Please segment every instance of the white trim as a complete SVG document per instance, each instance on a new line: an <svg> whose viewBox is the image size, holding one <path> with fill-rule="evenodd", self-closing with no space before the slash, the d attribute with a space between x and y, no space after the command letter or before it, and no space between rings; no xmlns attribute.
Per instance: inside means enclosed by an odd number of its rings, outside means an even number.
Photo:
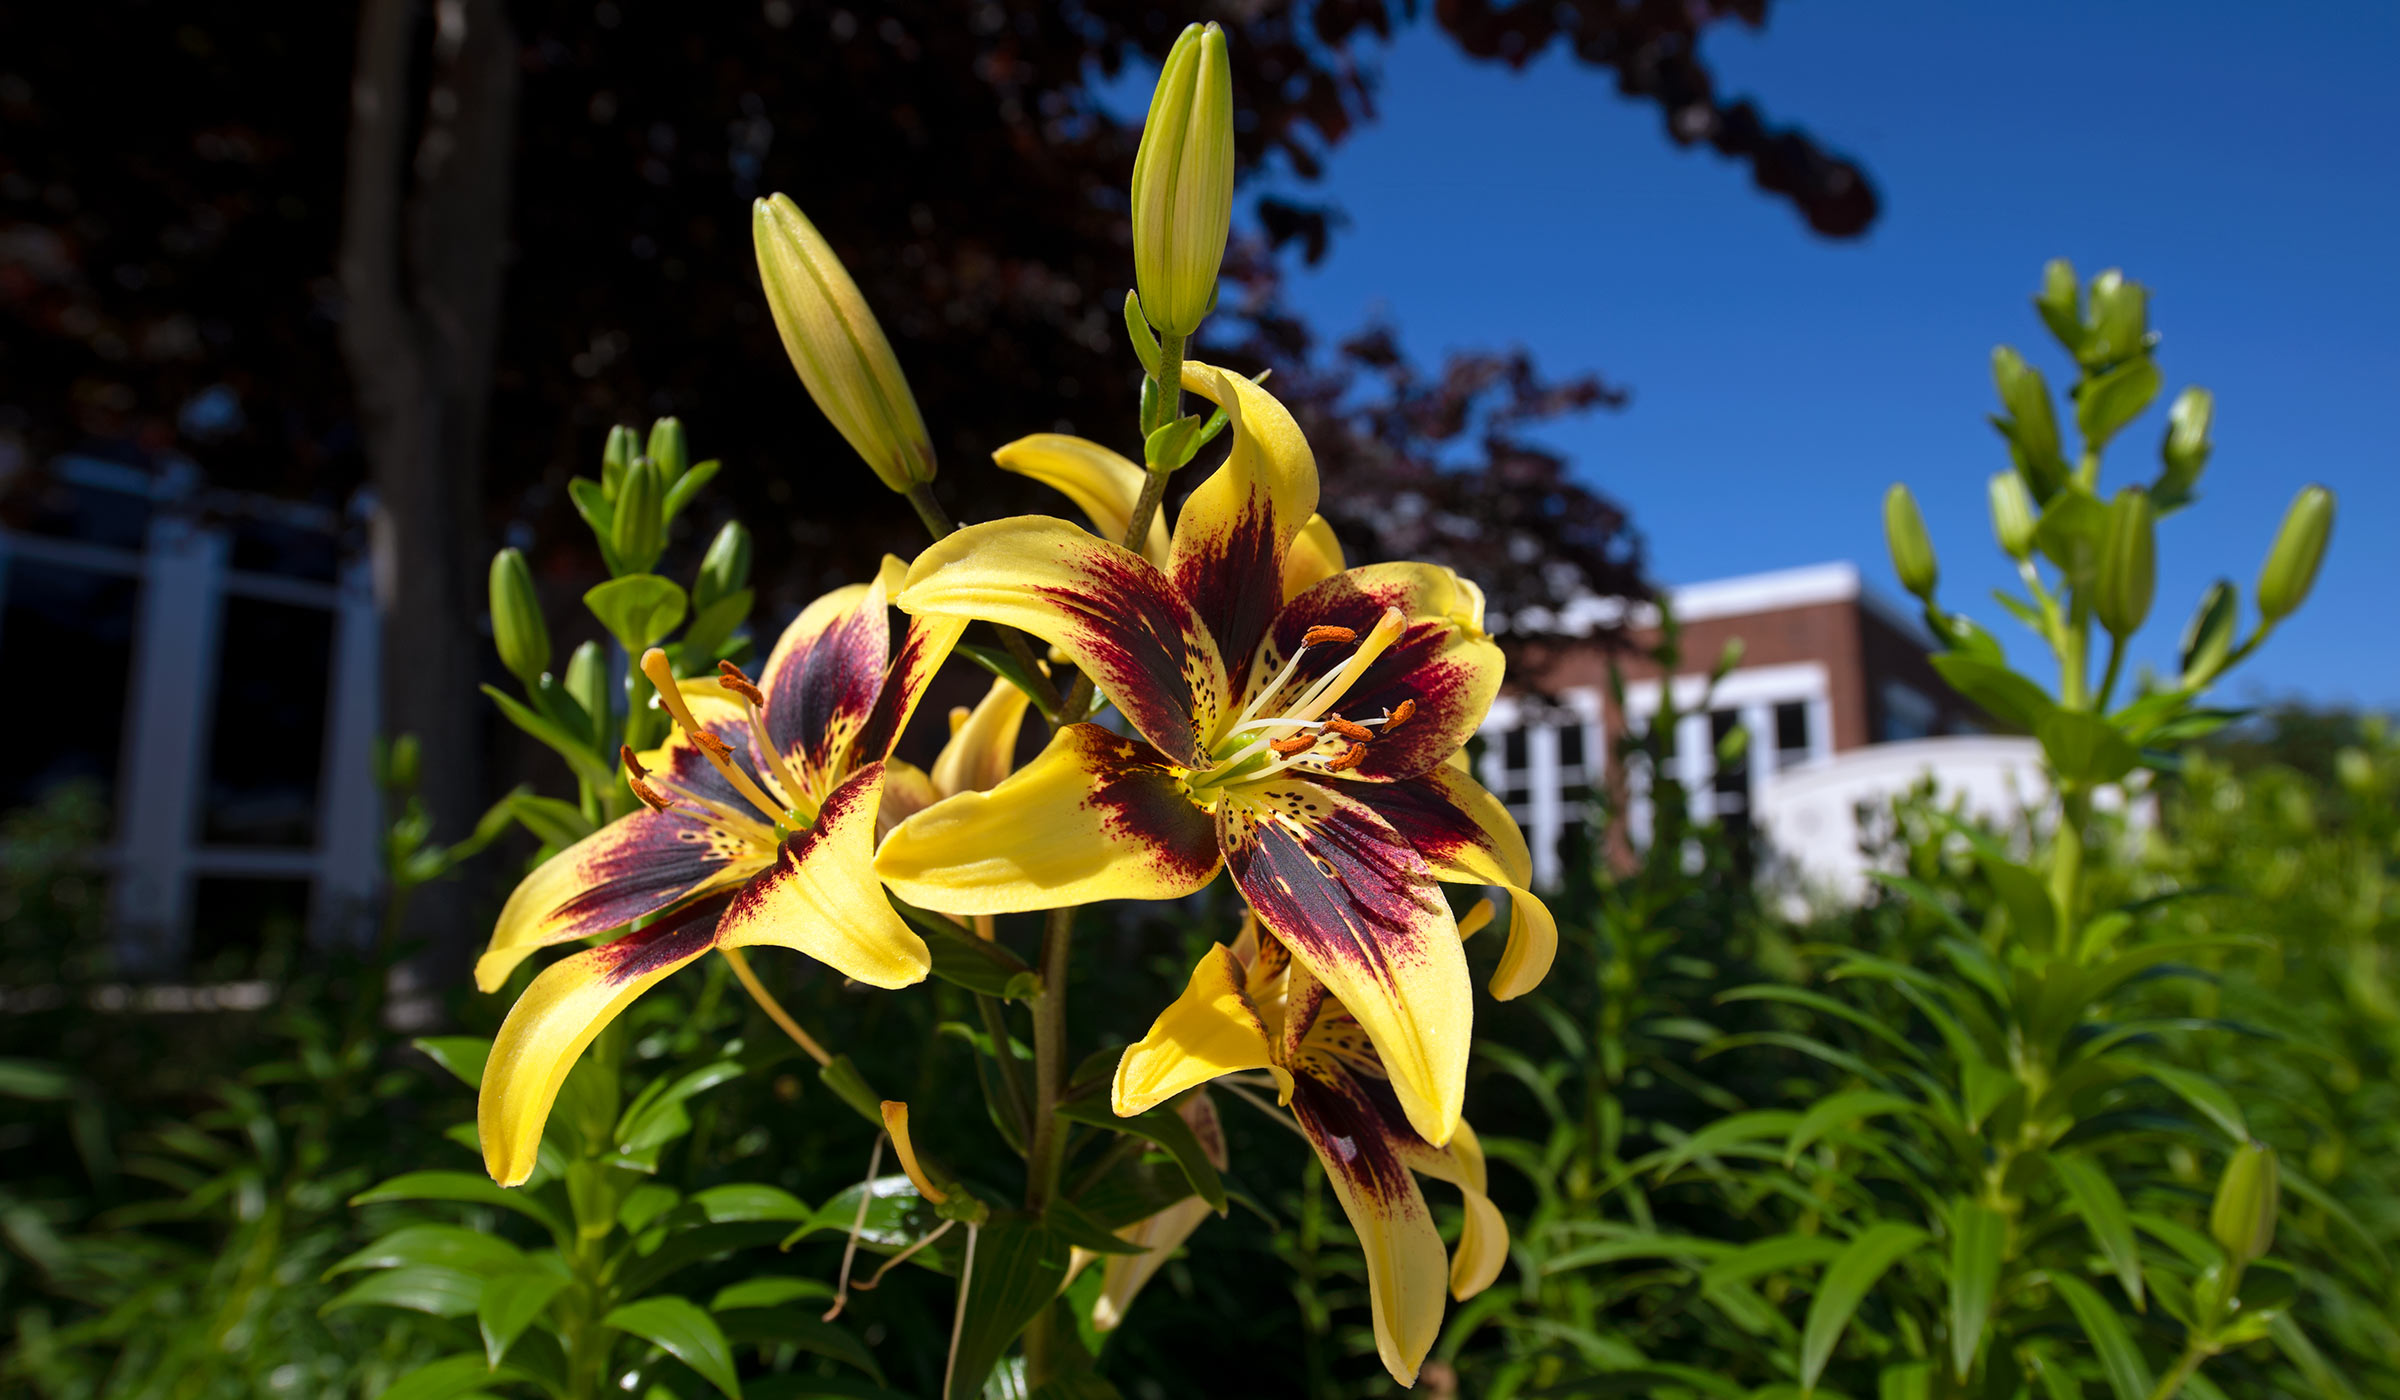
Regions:
<svg viewBox="0 0 2400 1400"><path fill-rule="evenodd" d="M1525 832L1533 861L1536 887L1554 888L1562 876L1565 862L1558 846L1568 824L1584 819L1584 811L1570 807L1565 794L1573 786L1595 795L1604 783L1607 756L1604 700L1598 687L1570 687L1558 693L1556 705L1537 708L1524 697L1502 697L1493 704L1480 731L1487 741L1479 776L1502 799ZM1505 750L1506 735L1523 730L1526 760L1521 770L1525 799L1508 804L1506 794L1511 788ZM1581 730L1583 760L1578 766L1560 762L1559 734L1570 723Z"/></svg>

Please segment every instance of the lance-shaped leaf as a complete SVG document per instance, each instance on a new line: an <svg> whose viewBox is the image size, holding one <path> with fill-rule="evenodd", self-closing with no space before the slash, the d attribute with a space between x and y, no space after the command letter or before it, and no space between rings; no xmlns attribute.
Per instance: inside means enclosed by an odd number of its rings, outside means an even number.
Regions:
<svg viewBox="0 0 2400 1400"><path fill-rule="evenodd" d="M1811 1301L1803 1331L1800 1362L1802 1392L1812 1392L1859 1303L1892 1265L1924 1243L1927 1237L1923 1230L1903 1222L1878 1222L1855 1237L1827 1271Z"/></svg>

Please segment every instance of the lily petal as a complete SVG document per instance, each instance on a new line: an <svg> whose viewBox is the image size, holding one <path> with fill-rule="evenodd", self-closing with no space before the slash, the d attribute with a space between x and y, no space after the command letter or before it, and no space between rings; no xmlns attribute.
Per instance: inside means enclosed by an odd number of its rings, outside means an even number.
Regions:
<svg viewBox="0 0 2400 1400"><path fill-rule="evenodd" d="M1122 542L1147 478L1146 468L1099 444L1069 434L1043 433L1022 438L993 452L994 462L1004 469L1040 481L1066 495L1088 517L1093 533L1106 540ZM1155 516L1142 552L1153 564L1164 565L1168 558L1168 526L1163 511Z"/></svg>
<svg viewBox="0 0 2400 1400"><path fill-rule="evenodd" d="M1343 550L1330 525L1321 514L1312 514L1294 538L1286 557L1283 579L1283 596L1286 602L1347 568Z"/></svg>
<svg viewBox="0 0 2400 1400"><path fill-rule="evenodd" d="M607 826L555 855L524 878L503 907L490 943L474 968L478 988L488 994L503 985L517 965L539 948L605 933L699 896L744 882L768 863L768 850L681 804L662 813L644 808Z"/></svg>
<svg viewBox="0 0 2400 1400"><path fill-rule="evenodd" d="M1106 1255L1101 1291L1094 1303L1091 1316L1094 1329L1105 1333L1120 1326L1135 1296L1212 1212L1205 1201L1193 1195L1116 1232L1119 1238L1146 1248L1139 1255Z"/></svg>
<svg viewBox="0 0 2400 1400"><path fill-rule="evenodd" d="M907 818L933 805L940 797L928 773L902 760L886 760L884 767L885 778L878 815L877 830L878 842Z"/></svg>
<svg viewBox="0 0 2400 1400"><path fill-rule="evenodd" d="M968 791L985 791L997 785L1012 772L1023 719L1030 703L1025 691L1007 680L995 677L985 695L954 729L930 772L935 791L946 796Z"/></svg>
<svg viewBox="0 0 2400 1400"><path fill-rule="evenodd" d="M1463 1122L1447 1148L1431 1149L1419 1144L1406 1156L1415 1171L1452 1183L1461 1189L1465 1207L1460 1238L1450 1260L1451 1297L1463 1302L1491 1286L1506 1263L1510 1241L1506 1221L1488 1196L1488 1175L1483 1151L1472 1128Z"/></svg>
<svg viewBox="0 0 2400 1400"><path fill-rule="evenodd" d="M715 947L716 900L673 919L563 959L542 971L512 1008L495 1038L478 1093L478 1134L490 1175L502 1186L519 1185L533 1170L545 1123L561 1086L583 1049L630 1003L657 982Z"/></svg>
<svg viewBox="0 0 2400 1400"><path fill-rule="evenodd" d="M1336 707L1352 719L1372 718L1394 710L1405 700L1414 706L1410 717L1369 743L1365 759L1346 776L1375 782L1412 777L1449 759L1481 725L1501 684L1505 664L1498 646L1482 630L1482 594L1450 569L1419 563L1390 563L1352 569L1324 581L1284 606L1247 674L1256 677L1276 676L1312 626L1347 627L1364 636L1388 608L1396 608L1409 620L1403 631L1344 692ZM1296 691L1343 664L1347 648L1311 648L1286 688Z"/></svg>
<svg viewBox="0 0 2400 1400"><path fill-rule="evenodd" d="M848 589L835 591L854 600L850 607L819 615L815 604L786 630L771 656L760 686L767 700L764 717L770 743L811 772L846 770L854 745L880 695L892 652L887 594L880 577L854 594Z"/></svg>
<svg viewBox="0 0 2400 1400"><path fill-rule="evenodd" d="M876 702L861 732L852 760L856 763L889 758L932 679L949 656L967 624L962 618L912 618L898 650L885 670Z"/></svg>
<svg viewBox="0 0 2400 1400"><path fill-rule="evenodd" d="M891 833L877 854L877 875L911 904L963 914L1006 913L1108 899L1169 899L1191 893L1208 883L1220 865L1216 835L1209 818L1192 801L1177 770L1148 745L1088 723L1063 727L1041 754L989 792L962 792L911 818Z"/></svg>
<svg viewBox="0 0 2400 1400"><path fill-rule="evenodd" d="M1509 893L1510 929L1507 945L1489 986L1493 997L1506 1001L1533 989L1545 978L1556 956L1557 932L1554 916L1530 889L1533 865L1521 831L1498 799L1468 775L1444 764L1416 778L1385 784L1359 785L1353 790L1424 857L1437 878L1448 882L1497 885Z"/></svg>
<svg viewBox="0 0 2400 1400"><path fill-rule="evenodd" d="M1282 779L1236 786L1220 802L1217 819L1228 868L1259 919L1357 1020L1374 1045L1409 1121L1429 1143L1447 1143L1459 1120L1472 1024L1471 986L1453 917L1426 862L1393 827L1350 793L1350 784Z"/></svg>
<svg viewBox="0 0 2400 1400"><path fill-rule="evenodd" d="M1438 1335L1444 1310L1445 1250L1429 1209L1407 1161L1423 1147L1383 1083L1352 1074L1298 1075L1291 1106L1325 1169L1365 1254L1377 1350L1388 1371L1403 1386L1410 1386Z"/></svg>
<svg viewBox="0 0 2400 1400"><path fill-rule="evenodd" d="M1149 742L1180 764L1195 768L1203 763L1202 741L1223 712L1229 689L1217 644L1171 580L1143 558L1054 518L1024 516L966 527L927 549L912 568L898 604L911 615L982 619L1021 629L1065 650Z"/></svg>
<svg viewBox="0 0 2400 1400"><path fill-rule="evenodd" d="M1245 970L1227 947L1213 944L1195 968L1184 992L1159 1016L1142 1040L1128 1047L1121 1057L1112 1088L1112 1109L1120 1117L1135 1116L1191 1088L1228 1073L1275 1067L1267 1031L1245 987ZM1278 1071L1279 1083L1289 1078Z"/></svg>
<svg viewBox="0 0 2400 1400"><path fill-rule="evenodd" d="M718 930L719 941L732 948L769 944L796 949L855 980L888 989L913 985L930 971L930 955L922 939L899 918L884 895L874 870L875 830L883 783L883 764L868 763L827 795L814 826L785 840L774 864L736 893Z"/></svg>
<svg viewBox="0 0 2400 1400"><path fill-rule="evenodd" d="M1189 360L1183 368L1183 386L1216 403L1228 416L1232 447L1226 462L1191 493L1180 511L1172 539L1169 573L1219 644L1237 692L1245 679L1241 673L1281 603L1286 557L1293 538L1318 505L1319 485L1313 454L1290 413L1274 397L1244 377Z"/></svg>

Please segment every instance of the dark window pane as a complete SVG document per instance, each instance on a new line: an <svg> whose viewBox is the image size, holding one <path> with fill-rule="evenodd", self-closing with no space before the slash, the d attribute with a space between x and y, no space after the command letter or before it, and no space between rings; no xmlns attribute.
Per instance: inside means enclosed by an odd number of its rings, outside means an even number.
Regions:
<svg viewBox="0 0 2400 1400"><path fill-rule="evenodd" d="M51 476L23 495L22 516L15 524L28 532L136 551L142 549L152 507L147 495Z"/></svg>
<svg viewBox="0 0 2400 1400"><path fill-rule="evenodd" d="M1808 728L1808 708L1806 702L1785 702L1775 706L1776 743L1778 750L1785 752L1805 751L1810 748Z"/></svg>
<svg viewBox="0 0 2400 1400"><path fill-rule="evenodd" d="M94 786L101 801L113 807L139 589L136 579L19 558L10 562L0 588L6 611L0 614L0 674L28 682L0 687L0 725L12 739L0 753L0 810L27 806L65 783L80 781Z"/></svg>
<svg viewBox="0 0 2400 1400"><path fill-rule="evenodd" d="M233 569L294 577L330 583L338 577L339 543L329 532L303 524L244 517L232 522L229 564Z"/></svg>
<svg viewBox="0 0 2400 1400"><path fill-rule="evenodd" d="M199 877L193 886L192 931L186 974L199 981L256 974L264 961L285 959L298 947L306 925L311 885L305 878Z"/></svg>
<svg viewBox="0 0 2400 1400"><path fill-rule="evenodd" d="M1506 732L1503 738L1503 764L1511 769L1523 769L1527 763L1527 734L1523 728L1515 728Z"/></svg>
<svg viewBox="0 0 2400 1400"><path fill-rule="evenodd" d="M334 616L324 609L231 596L225 598L220 658L204 810L203 839L213 843L307 847L315 843L318 784L329 690Z"/></svg>
<svg viewBox="0 0 2400 1400"><path fill-rule="evenodd" d="M1561 870L1572 871L1589 862L1592 857L1591 838L1587 824L1580 820L1569 820L1561 824L1556 851Z"/></svg>
<svg viewBox="0 0 2400 1400"><path fill-rule="evenodd" d="M1557 733L1558 762L1563 766L1581 765L1584 761L1584 727L1577 722L1559 726Z"/></svg>

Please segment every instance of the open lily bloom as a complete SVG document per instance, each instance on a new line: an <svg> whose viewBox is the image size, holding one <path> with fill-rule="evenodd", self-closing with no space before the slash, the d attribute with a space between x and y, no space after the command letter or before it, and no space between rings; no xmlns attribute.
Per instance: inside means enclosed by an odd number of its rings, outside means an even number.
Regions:
<svg viewBox="0 0 2400 1400"><path fill-rule="evenodd" d="M1429 1143L1401 1110L1391 1078L1354 1017L1277 939L1252 922L1231 949L1217 944L1204 955L1183 994L1122 1057L1113 1086L1113 1107L1120 1116L1138 1113L1212 1079L1240 1071L1269 1071L1327 1173L1366 1255L1375 1336L1382 1361L1401 1384L1410 1386L1440 1330L1447 1292L1462 1301L1494 1282L1508 1255L1507 1225L1489 1198L1485 1163L1474 1133L1462 1122L1446 1147ZM1445 1263L1444 1248L1416 1175L1448 1181L1461 1189L1466 1209L1458 1244Z"/></svg>
<svg viewBox="0 0 2400 1400"><path fill-rule="evenodd" d="M931 966L925 944L893 911L872 870L887 759L927 682L956 641L963 624L933 617L913 621L894 656L887 600L905 566L890 558L876 582L835 590L809 606L781 636L756 684L731 669L723 679L672 681L657 652L646 658L677 728L660 749L626 757L641 808L561 852L525 878L507 902L475 976L482 990L493 991L536 949L647 921L641 928L545 968L515 1004L495 1039L479 1095L478 1128L487 1168L505 1186L529 1175L552 1102L576 1058L614 1017L656 982L713 949L772 944L796 949L859 981L891 989L919 981Z"/></svg>
<svg viewBox="0 0 2400 1400"><path fill-rule="evenodd" d="M1482 721L1501 681L1502 655L1482 629L1482 594L1447 568L1393 563L1329 573L1287 600L1286 575L1319 492L1313 458L1289 412L1255 384L1205 365L1186 363L1186 385L1226 408L1233 445L1227 462L1190 495L1171 534L1165 568L1052 517L1018 517L963 529L926 552L911 569L898 603L917 617L984 618L1025 630L1066 651L1125 716L1136 738L1088 723L1062 727L1043 754L990 791L950 798L900 824L878 852L878 873L911 903L968 913L1003 913L1113 898L1174 898L1201 888L1226 866L1261 919L1355 1015L1374 1044L1408 1118L1429 1142L1446 1143L1458 1120L1473 1015L1466 966L1440 881L1503 885L1513 893L1511 942L1492 990L1505 998L1536 986L1553 956L1555 924L1526 888L1531 868L1521 835L1498 802L1449 761Z"/></svg>

